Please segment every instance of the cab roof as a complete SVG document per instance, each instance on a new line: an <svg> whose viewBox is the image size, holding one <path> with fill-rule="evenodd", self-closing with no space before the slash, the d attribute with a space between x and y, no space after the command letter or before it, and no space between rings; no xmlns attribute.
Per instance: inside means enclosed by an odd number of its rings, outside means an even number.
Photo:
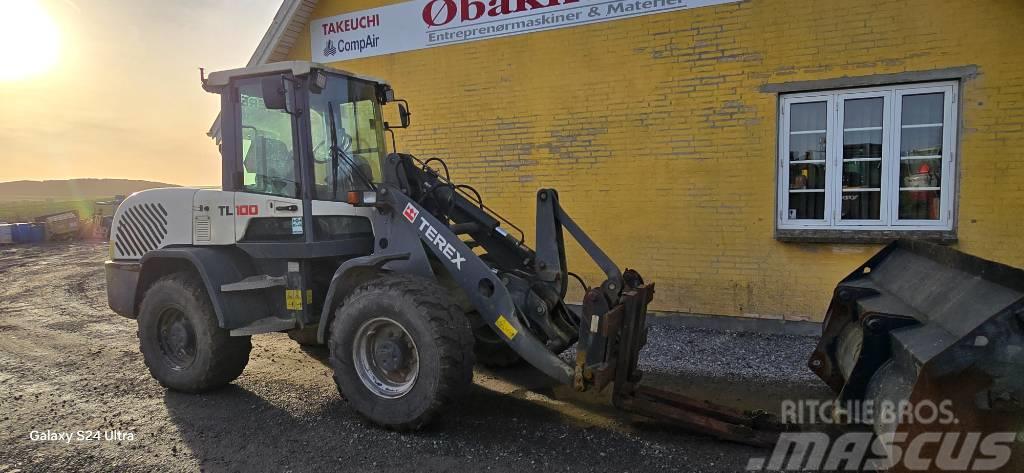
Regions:
<svg viewBox="0 0 1024 473"><path fill-rule="evenodd" d="M334 68L318 63L307 61L283 61L221 71L211 72L207 77L204 88L218 89L227 86L231 80L238 78L277 73L290 73L296 76L308 75L314 68L327 72L386 85L390 85L386 81L372 77L358 74Z"/></svg>

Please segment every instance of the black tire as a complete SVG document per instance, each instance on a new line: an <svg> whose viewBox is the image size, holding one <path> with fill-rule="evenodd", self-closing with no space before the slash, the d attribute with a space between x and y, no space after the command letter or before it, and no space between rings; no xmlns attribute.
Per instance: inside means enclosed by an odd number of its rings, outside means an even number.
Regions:
<svg viewBox="0 0 1024 473"><path fill-rule="evenodd" d="M489 368L508 368L519 364L523 361L520 356L498 336L490 326L480 318L479 314L474 311L467 315L473 328L475 358L477 362Z"/></svg>
<svg viewBox="0 0 1024 473"><path fill-rule="evenodd" d="M229 331L219 327L211 302L204 288L197 278L187 273L178 273L158 279L144 294L138 318L138 336L145 363L153 377L162 385L173 390L191 393L201 393L227 385L241 374L247 364L251 346L250 337L231 337Z"/></svg>
<svg viewBox="0 0 1024 473"><path fill-rule="evenodd" d="M301 346L319 346L317 339L318 326L309 326L299 329L294 329L287 331L289 338L297 343Z"/></svg>
<svg viewBox="0 0 1024 473"><path fill-rule="evenodd" d="M469 323L442 287L432 280L408 275L386 274L355 289L338 310L330 328L328 343L335 381L342 395L357 412L374 423L398 431L415 430L429 423L453 399L472 383L473 339ZM381 374L377 362L380 346L397 339L404 347L400 363L402 367L381 375L387 378L392 373L410 373L412 364L416 367L410 381L400 388L380 388L381 384L361 379ZM373 355L358 355L356 349L362 347L361 353L373 352ZM376 327L364 335L375 324L381 325L379 336Z"/></svg>

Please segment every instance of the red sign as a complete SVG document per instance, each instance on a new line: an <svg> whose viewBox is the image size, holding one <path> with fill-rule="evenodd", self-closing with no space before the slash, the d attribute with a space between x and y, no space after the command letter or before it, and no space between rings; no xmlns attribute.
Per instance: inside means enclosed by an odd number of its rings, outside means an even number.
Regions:
<svg viewBox="0 0 1024 473"><path fill-rule="evenodd" d="M414 223L415 220L418 215L419 211L410 203L408 203L403 211L403 215L410 223Z"/></svg>
<svg viewBox="0 0 1024 473"><path fill-rule="evenodd" d="M479 19L485 15L489 17L496 17L538 9L574 3L580 0L492 0L486 2L482 0L432 0L424 6L422 13L423 21L430 26L439 26L446 25L458 16L461 22L471 21Z"/></svg>

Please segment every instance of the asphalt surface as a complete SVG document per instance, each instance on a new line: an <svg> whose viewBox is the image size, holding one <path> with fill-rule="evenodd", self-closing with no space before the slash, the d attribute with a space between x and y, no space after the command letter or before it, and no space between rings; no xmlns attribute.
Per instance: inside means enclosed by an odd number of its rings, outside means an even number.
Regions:
<svg viewBox="0 0 1024 473"><path fill-rule="evenodd" d="M112 314L106 305L102 262L108 252L104 244L76 243L0 248L0 471L366 471L574 471L642 472L646 471L741 472L750 458L768 455L771 451L719 441L654 422L642 420L611 410L600 396L584 396L556 386L527 367L496 373L477 370L474 387L439 421L420 433L398 434L365 423L338 395L322 350L303 350L281 333L254 337L252 356L244 374L228 388L200 396L166 391L150 378L138 351L135 322ZM648 382L735 407L777 410L781 398L828 397L828 390L803 367L814 344L814 338L687 329L655 320L641 364ZM71 440L33 440L46 432L71 434Z"/></svg>

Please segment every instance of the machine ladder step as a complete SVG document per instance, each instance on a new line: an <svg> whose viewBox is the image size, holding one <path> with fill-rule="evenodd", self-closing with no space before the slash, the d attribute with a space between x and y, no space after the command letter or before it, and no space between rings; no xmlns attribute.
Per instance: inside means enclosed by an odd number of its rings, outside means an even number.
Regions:
<svg viewBox="0 0 1024 473"><path fill-rule="evenodd" d="M223 284L220 288L222 292L232 292L257 290L275 287L282 287L286 286L286 279L283 275L277 277L264 274L261 275L251 276L234 283Z"/></svg>
<svg viewBox="0 0 1024 473"><path fill-rule="evenodd" d="M245 336L266 333L278 332L290 330L299 326L294 318L283 318L272 316L257 320L243 327L229 331L231 336Z"/></svg>

